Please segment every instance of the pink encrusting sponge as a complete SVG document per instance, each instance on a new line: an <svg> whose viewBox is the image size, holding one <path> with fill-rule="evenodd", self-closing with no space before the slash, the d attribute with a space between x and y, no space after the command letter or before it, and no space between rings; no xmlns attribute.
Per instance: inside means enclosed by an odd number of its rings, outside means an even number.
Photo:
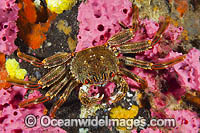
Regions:
<svg viewBox="0 0 200 133"><path fill-rule="evenodd" d="M16 5L15 0L1 0L0 3L0 52L4 53L5 54L9 55L17 49L17 46L15 46L14 42L17 37L17 33L18 31L15 20L16 21L18 17L18 9L19 11L17 4Z"/></svg>
<svg viewBox="0 0 200 133"><path fill-rule="evenodd" d="M200 55L200 51L194 48L192 49L191 49L187 55L186 59L182 62L178 64L174 65L174 67L173 67L178 74L180 83L181 83L181 86L186 87L190 90L191 89L195 90L200 91L200 60L199 62Z"/></svg>
<svg viewBox="0 0 200 133"><path fill-rule="evenodd" d="M200 118L198 118L198 116L196 112L192 112L188 110L166 110L166 114L167 114L169 118L174 118L176 122L176 127L174 127L172 131L169 131L169 133L176 133L180 132L180 133L184 132L191 133L197 133L199 132L200 122Z"/></svg>
<svg viewBox="0 0 200 133"><path fill-rule="evenodd" d="M39 132L54 132L65 133L65 131L57 127L42 127L40 123L40 119L42 115L44 115L43 111L44 113L45 108L43 104L40 104L25 108L19 108L18 104L22 101L25 94L27 90L21 87L14 86L6 90L5 89L1 89L0 92L0 98L1 96L0 105L0 132L3 133L19 133L24 132L22 133ZM31 114L37 116L37 123L35 127L29 128L25 125L25 117ZM29 95L29 98L35 97L41 95L39 91L34 91L33 93Z"/></svg>
<svg viewBox="0 0 200 133"><path fill-rule="evenodd" d="M85 48L88 48L96 45L100 45L106 42L107 39L112 35L121 29L118 22L121 21L128 23L129 21L128 17L131 10L132 5L130 1L126 0L113 0L115 1L109 0L101 0L103 1L97 0L87 0L86 4L82 3L79 8L78 17L78 21L80 22L79 27L79 33L77 37L78 39L78 43L75 51L79 51Z"/></svg>

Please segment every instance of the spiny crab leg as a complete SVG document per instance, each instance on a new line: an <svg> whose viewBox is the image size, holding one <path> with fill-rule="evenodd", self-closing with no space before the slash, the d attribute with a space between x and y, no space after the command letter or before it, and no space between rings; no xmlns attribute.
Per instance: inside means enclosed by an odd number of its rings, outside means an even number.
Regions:
<svg viewBox="0 0 200 133"><path fill-rule="evenodd" d="M51 99L56 96L57 96L57 95L61 90L71 79L71 77L66 77L68 76L64 77L60 82L59 80L58 84L54 84L50 89L45 95L46 96L50 96L51 98Z"/></svg>
<svg viewBox="0 0 200 133"><path fill-rule="evenodd" d="M140 68L153 70L151 69L164 69L168 67L173 66L173 65L178 63L184 60L186 56L184 55L177 57L173 59L168 60L168 61L157 63L156 64L154 63L149 62L135 59L130 57L119 57L119 60L125 64L125 65L138 67Z"/></svg>
<svg viewBox="0 0 200 133"><path fill-rule="evenodd" d="M13 85L21 86L27 89L35 90L38 89L42 88L42 86L36 83L31 81L27 81L15 79L7 77L6 81L12 84Z"/></svg>
<svg viewBox="0 0 200 133"><path fill-rule="evenodd" d="M168 67L172 66L178 63L183 61L186 57L186 55L182 55L182 56L177 57L173 59L163 62L162 62L155 64L152 65L152 69L164 69Z"/></svg>
<svg viewBox="0 0 200 133"><path fill-rule="evenodd" d="M129 89L129 87L126 81L120 76L118 76L116 80L112 80L114 81L116 86L115 89L117 89L117 91L113 93L111 97L110 97L108 102L111 104L112 103L114 103L122 99L126 94Z"/></svg>
<svg viewBox="0 0 200 133"><path fill-rule="evenodd" d="M160 22L160 26L157 32L152 41L148 40L149 41L139 42L127 42L123 45L121 45L118 47L117 48L120 53L137 53L142 52L151 48L159 41L162 35L167 28L170 22L170 17L166 17L165 20L166 21Z"/></svg>
<svg viewBox="0 0 200 133"><path fill-rule="evenodd" d="M132 15L132 29L136 31L138 26L139 10L139 8L135 5L133 3L132 8L133 6L132 11L133 14ZM119 22L120 26L124 29L128 29L128 28L123 22Z"/></svg>
<svg viewBox="0 0 200 133"><path fill-rule="evenodd" d="M126 44L122 45L119 47L117 47L118 51L123 54L124 53L139 53L147 50L152 48L151 43L150 41L147 41L143 42L127 42Z"/></svg>
<svg viewBox="0 0 200 133"><path fill-rule="evenodd" d="M42 61L34 57L21 52L18 50L17 54L19 58L20 58L26 61L31 63L33 65L39 67L49 68L61 65L69 60L74 54L75 53L65 53L67 52L58 53L52 56L48 57L43 60Z"/></svg>
<svg viewBox="0 0 200 133"><path fill-rule="evenodd" d="M115 46L125 43L130 40L134 37L134 33L132 29L126 29L122 30L122 31L117 33L111 37L108 41L108 44L112 46Z"/></svg>
<svg viewBox="0 0 200 133"><path fill-rule="evenodd" d="M59 100L54 103L50 110L50 117L53 117L51 118L55 117L55 114L57 110L68 98L74 88L78 86L77 82L70 82L69 84L59 99Z"/></svg>
<svg viewBox="0 0 200 133"><path fill-rule="evenodd" d="M194 105L198 107L199 109L200 107L200 92L195 90L194 92L186 92L183 97L183 98L186 102Z"/></svg>
<svg viewBox="0 0 200 133"><path fill-rule="evenodd" d="M21 107L25 107L35 104L43 103L50 100L58 94L62 88L66 85L69 80L70 79L65 78L63 79L57 84L52 87L45 95L45 96L34 97L34 98L22 101L19 105Z"/></svg>
<svg viewBox="0 0 200 133"><path fill-rule="evenodd" d="M38 59L34 57L21 52L18 48L17 55L18 57L30 63L35 66L40 67L43 65L41 61Z"/></svg>
<svg viewBox="0 0 200 133"><path fill-rule="evenodd" d="M138 25L139 12L139 8L135 5L133 3L133 9L132 13L133 11L132 20L132 30L133 28L136 32Z"/></svg>
<svg viewBox="0 0 200 133"><path fill-rule="evenodd" d="M119 32L114 35L108 40L108 44L112 46L119 45L125 43L130 40L134 37L134 34L137 29L138 22L138 18L139 10L137 6L135 5L133 5L133 11L132 22L132 26L134 27L127 29L125 29ZM126 26L122 23L119 24L124 28L126 28Z"/></svg>
<svg viewBox="0 0 200 133"><path fill-rule="evenodd" d="M42 103L46 102L50 100L50 97L43 96L39 96L37 97L36 97L29 99L23 101L19 103L19 105L21 108L36 104Z"/></svg>
<svg viewBox="0 0 200 133"><path fill-rule="evenodd" d="M98 93L96 96L91 97L87 96L90 94L88 94L88 90L90 87L90 85L84 85L80 87L79 94L79 98L82 104L87 105L85 106L90 106L95 104L103 99L104 95L101 95L101 97Z"/></svg>
<svg viewBox="0 0 200 133"><path fill-rule="evenodd" d="M120 21L118 22L121 27L121 28L126 29L130 29L122 22Z"/></svg>
<svg viewBox="0 0 200 133"><path fill-rule="evenodd" d="M71 53L61 52L59 53L58 53L52 56L46 58L41 62L44 64L44 68L49 68L61 65L65 63L70 60L73 55L74 57L74 53Z"/></svg>
<svg viewBox="0 0 200 133"><path fill-rule="evenodd" d="M147 88L147 81L141 78L127 69L125 68L120 68L120 72L124 75L128 77L141 84L141 89L145 90L143 89Z"/></svg>
<svg viewBox="0 0 200 133"><path fill-rule="evenodd" d="M14 85L23 86L25 88L34 90L37 89L48 87L56 82L62 78L66 73L66 66L64 65L62 65L54 68L50 71L37 82L27 81L15 79L7 78L7 82L8 82Z"/></svg>
<svg viewBox="0 0 200 133"><path fill-rule="evenodd" d="M162 36L162 35L168 27L170 22L170 18L171 17L167 16L164 21L160 22L158 32L157 30L156 34L153 39L151 43L152 47L153 46L158 43L160 39Z"/></svg>
<svg viewBox="0 0 200 133"><path fill-rule="evenodd" d="M38 85L39 84L43 86L44 89L44 87L48 87L53 84L61 78L66 74L66 65L63 65L56 67L51 70L38 81Z"/></svg>

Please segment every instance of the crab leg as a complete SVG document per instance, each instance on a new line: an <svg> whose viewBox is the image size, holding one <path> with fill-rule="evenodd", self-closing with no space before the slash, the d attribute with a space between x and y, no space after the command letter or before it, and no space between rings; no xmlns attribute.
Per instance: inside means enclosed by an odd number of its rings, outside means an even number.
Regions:
<svg viewBox="0 0 200 133"><path fill-rule="evenodd" d="M58 94L63 87L67 84L69 80L68 78L65 78L60 81L62 82L60 82L56 85L53 86L45 95L46 96L33 97L35 98L25 100L20 103L19 104L20 107L25 107L35 104L43 103L50 100Z"/></svg>
<svg viewBox="0 0 200 133"><path fill-rule="evenodd" d="M72 57L74 53L69 53L61 52L63 53L58 53L52 56L46 58L42 61L34 57L21 52L18 50L17 54L19 58L20 58L26 61L31 63L33 65L39 67L49 68L61 65L66 62Z"/></svg>
<svg viewBox="0 0 200 133"><path fill-rule="evenodd" d="M62 65L54 68L44 76L38 81L38 84L43 85L43 89L45 87L48 87L53 84L65 75L67 70L66 69L66 65Z"/></svg>
<svg viewBox="0 0 200 133"><path fill-rule="evenodd" d="M132 5L133 9L132 10L133 14L132 15L132 30L133 28L136 32L138 25L139 12L139 8L135 5ZM123 22L119 22L120 26L124 29L128 29L128 28Z"/></svg>
<svg viewBox="0 0 200 133"><path fill-rule="evenodd" d="M166 61L167 62L162 62L155 64L152 65L152 69L164 69L168 67L172 66L178 63L183 61L186 57L186 55L182 55L182 56L177 57L173 59Z"/></svg>
<svg viewBox="0 0 200 133"><path fill-rule="evenodd" d="M145 69L151 69L151 67L153 63L140 60L134 59L136 58L126 57L119 57L120 62L122 62L126 65L131 66L133 66Z"/></svg>
<svg viewBox="0 0 200 133"><path fill-rule="evenodd" d="M21 86L22 86L27 89L31 89L34 90L42 88L48 87L56 82L63 77L66 73L66 66L65 65L59 66L55 68L54 68L44 76L36 83L37 82L27 81L15 79L12 79L8 77L7 79L7 83L8 82L14 85Z"/></svg>
<svg viewBox="0 0 200 133"><path fill-rule="evenodd" d="M120 21L121 22L118 22L122 29L129 29L124 23Z"/></svg>
<svg viewBox="0 0 200 133"><path fill-rule="evenodd" d="M114 92L111 97L110 97L108 102L111 104L112 103L114 103L122 99L126 94L129 89L129 87L126 81L120 76L119 75L118 79L114 80L115 84L116 84L116 88L114 89L117 89L117 92Z"/></svg>
<svg viewBox="0 0 200 133"><path fill-rule="evenodd" d="M103 99L104 95L99 96L98 94L95 96L91 97L87 96L89 95L88 92L88 88L90 88L90 85L84 85L80 87L79 94L79 98L82 104L87 105L85 106L90 106L95 104Z"/></svg>
<svg viewBox="0 0 200 133"><path fill-rule="evenodd" d="M168 17L170 16L166 17L164 22L160 22L159 27L159 28L151 43L152 47L153 46L158 43L160 39L162 36L162 35L165 31L169 25L170 21L170 17Z"/></svg>
<svg viewBox="0 0 200 133"><path fill-rule="evenodd" d="M41 61L38 59L34 57L21 52L18 48L17 55L18 57L30 63L35 66L40 67L43 65Z"/></svg>
<svg viewBox="0 0 200 133"><path fill-rule="evenodd" d="M133 28L136 32L138 25L139 12L139 8L135 5L133 5L133 9L132 13L133 11L132 20L132 30Z"/></svg>
<svg viewBox="0 0 200 133"><path fill-rule="evenodd" d="M46 96L50 96L54 97L57 96L57 95L65 85L69 82L71 78L67 77L65 77L65 78L61 80L58 84L56 84L52 87L50 89L45 95Z"/></svg>
<svg viewBox="0 0 200 133"><path fill-rule="evenodd" d="M121 44L125 43L130 40L135 36L134 34L137 29L138 22L138 18L139 10L137 6L135 5L133 5L133 9L132 24L132 28L126 29L123 30L119 32L114 35L108 40L108 44L112 46L120 45ZM128 28L121 22L120 25L124 28Z"/></svg>
<svg viewBox="0 0 200 133"><path fill-rule="evenodd" d="M47 68L45 67L49 68L61 65L65 63L71 59L71 58L74 54L75 53L71 53L61 52L62 53L58 53L52 56L46 58L41 62L44 64L44 68Z"/></svg>
<svg viewBox="0 0 200 133"><path fill-rule="evenodd" d="M148 40L150 41L140 42L128 42L123 45L119 45L118 49L120 52L121 53L137 53L142 52L151 48L159 41L162 35L167 28L170 22L170 17L166 17L165 20L166 21L160 22L160 26L155 36L152 41Z"/></svg>
<svg viewBox="0 0 200 133"><path fill-rule="evenodd" d="M160 25L158 30L152 41L148 41L139 43L132 43L134 42L126 43L126 42L130 40L135 36L134 33L136 32L138 23L138 11L139 9L135 7L134 10L133 19L132 17L133 28L129 29L126 29L114 35L108 40L108 44L110 44L112 46L118 46L122 47L119 49L123 49L124 53L128 53L128 50L131 53L135 53L144 51L151 48L156 44L157 44L162 36L162 35L165 31L169 25L170 21L170 16L166 17L164 21L160 22ZM119 24L124 28L126 28L124 24L122 23ZM121 46L121 44L124 44L124 42L126 46L124 47ZM128 48L129 48L133 48L129 50ZM130 46L128 47L128 45L132 45ZM136 46L133 45L135 44ZM142 46L143 45L145 46ZM126 48L128 49L125 49Z"/></svg>
<svg viewBox="0 0 200 133"><path fill-rule="evenodd" d="M119 60L125 64L125 65L138 67L140 68L153 70L151 69L164 69L168 67L173 66L173 65L178 63L184 60L186 56L184 55L177 57L173 59L163 62L157 63L155 64L150 62L139 60L129 57L120 57Z"/></svg>
<svg viewBox="0 0 200 133"><path fill-rule="evenodd" d="M147 81L141 78L130 71L128 69L124 68L120 68L120 70L122 73L122 74L127 76L128 77L141 84L141 88L143 89L147 88Z"/></svg>
<svg viewBox="0 0 200 133"><path fill-rule="evenodd" d="M14 79L7 77L6 81L12 84L13 85L21 86L25 88L25 89L29 89L34 90L42 88L42 86L41 85L31 81L26 81L22 80Z"/></svg>
<svg viewBox="0 0 200 133"><path fill-rule="evenodd" d="M200 107L200 92L196 91L194 92L186 92L183 97L183 98L186 102L194 105L198 107L199 109Z"/></svg>
<svg viewBox="0 0 200 133"><path fill-rule="evenodd" d="M119 52L123 54L124 53L137 53L145 51L151 48L152 48L151 43L150 41L146 41L144 42L127 42L126 44L122 45L121 46L117 48Z"/></svg>
<svg viewBox="0 0 200 133"><path fill-rule="evenodd" d="M47 101L51 100L50 97L43 96L39 96L37 97L36 97L29 99L23 101L19 103L20 108L22 108L32 105L46 102Z"/></svg>
<svg viewBox="0 0 200 133"><path fill-rule="evenodd" d="M115 46L125 43L130 40L134 37L134 34L133 29L125 29L121 31L112 36L108 41L108 44L112 46Z"/></svg>
<svg viewBox="0 0 200 133"><path fill-rule="evenodd" d="M55 102L50 111L50 117L53 117L51 118L55 117L55 114L57 110L68 98L73 89L78 86L78 83L76 82L70 82L69 84L61 96L57 102Z"/></svg>

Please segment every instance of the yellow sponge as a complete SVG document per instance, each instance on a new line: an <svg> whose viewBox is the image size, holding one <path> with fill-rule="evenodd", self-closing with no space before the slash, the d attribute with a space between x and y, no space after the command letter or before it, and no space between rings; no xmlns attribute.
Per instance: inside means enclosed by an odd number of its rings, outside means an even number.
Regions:
<svg viewBox="0 0 200 133"><path fill-rule="evenodd" d="M47 6L49 10L58 14L62 13L64 10L69 10L76 4L77 0L46 0Z"/></svg>
<svg viewBox="0 0 200 133"><path fill-rule="evenodd" d="M9 76L11 77L9 78L23 79L24 79L24 78L27 73L28 72L24 69L20 69L19 64L15 59L8 59L5 64L5 66Z"/></svg>
<svg viewBox="0 0 200 133"><path fill-rule="evenodd" d="M139 107L135 105L132 105L131 109L127 110L128 109L123 108L120 106L116 107L111 109L110 111L111 115L110 113L111 118L126 119L134 118L138 113Z"/></svg>
<svg viewBox="0 0 200 133"><path fill-rule="evenodd" d="M134 119L137 114L138 114L139 108L138 106L134 105L132 105L132 106L129 110L121 107L121 106L116 107L111 109L110 112L110 117L113 119L126 119L126 120L130 119ZM132 127L123 127L117 126L116 128L121 131L124 131ZM123 126L127 126L129 125L125 125Z"/></svg>

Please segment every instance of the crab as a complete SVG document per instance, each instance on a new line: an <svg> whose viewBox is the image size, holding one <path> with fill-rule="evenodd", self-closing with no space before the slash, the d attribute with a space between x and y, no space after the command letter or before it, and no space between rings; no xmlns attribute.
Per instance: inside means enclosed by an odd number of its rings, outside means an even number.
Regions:
<svg viewBox="0 0 200 133"><path fill-rule="evenodd" d="M32 89L34 90L42 88L51 87L44 96L35 97L31 99L23 100L19 105L20 107L24 107L45 102L51 100L59 94L63 88L64 90L58 101L55 102L51 108L49 115L54 118L57 110L68 98L70 94L74 88L80 87L79 94L79 98L82 104L89 106L96 104L102 101L104 95L89 96L88 92L91 86L101 86L105 85L109 82L115 83L115 91L108 100L107 102L111 104L116 102L122 99L126 94L129 89L129 87L126 81L123 77L124 76L128 77L139 83L142 90L148 87L146 80L141 78L124 67L129 66L152 70L157 69L164 69L171 66L184 60L185 55L180 56L165 62L155 63L139 60L131 57L127 57L122 54L131 53L136 53L143 52L147 50L152 48L156 44L157 44L165 30L166 30L170 22L170 17L166 17L163 21L160 22L159 28L152 40L141 42L128 42L135 37L135 32L137 31L139 22L138 21L139 8L135 5L133 5L132 26L128 28L124 23L120 23L122 30L110 37L106 43L101 45L90 48L87 48L83 50L78 52L66 53L67 52L58 53L52 56L46 58L42 61L34 57L21 52L18 49L17 55L22 59L30 63L35 66L39 67L43 67L51 70L45 75L37 82L27 81L12 79L8 77L7 81L17 85L21 85L28 89Z"/></svg>

